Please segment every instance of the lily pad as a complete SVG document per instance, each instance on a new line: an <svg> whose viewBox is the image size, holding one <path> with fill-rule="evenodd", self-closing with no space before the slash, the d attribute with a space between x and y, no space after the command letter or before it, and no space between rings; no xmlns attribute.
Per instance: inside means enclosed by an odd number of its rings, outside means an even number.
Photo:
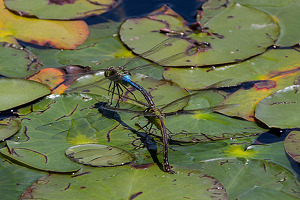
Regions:
<svg viewBox="0 0 300 200"><path fill-rule="evenodd" d="M132 168L125 166L115 168L85 168L79 172L71 176L69 175L56 175L54 174L40 179L24 192L21 199L26 199L31 197L35 198L50 199L70 199L89 199L101 197L103 199L132 199L136 198L141 199L176 199L180 198L195 199L227 199L227 195L221 184L212 177L206 176L198 171L196 170L186 170L178 169L178 174L168 174L161 171L158 167L154 166L147 167L146 169ZM36 188L33 190L30 188Z"/></svg>
<svg viewBox="0 0 300 200"><path fill-rule="evenodd" d="M264 80L277 80L289 76L291 81L290 84L295 80L295 77L299 71L298 67L300 63L299 55L300 55L298 51L290 49L271 49L263 54L240 63L236 64L222 66L218 67L208 68L187 68L167 68L164 72L164 77L177 83L181 86L188 89L193 90L197 90L223 80L227 80L229 81L223 82L224 86L232 86L237 85L243 82L251 81Z"/></svg>
<svg viewBox="0 0 300 200"><path fill-rule="evenodd" d="M111 0L96 0L92 1L80 0L63 1L49 0L30 0L25 2L18 0L5 0L5 5L11 10L13 10L23 16L35 16L41 19L65 19L63 20L72 19L83 18L94 15L99 15L110 10L118 5L119 1Z"/></svg>
<svg viewBox="0 0 300 200"><path fill-rule="evenodd" d="M171 44L166 42L165 48L158 53L154 53L146 57L146 58L159 63L165 66L202 66L229 63L243 60L263 52L267 49L266 48L274 43L278 35L278 27L271 17L265 13L255 9L242 6L239 4L233 3L202 26L209 28L210 34L206 33L192 33L187 36L181 36L180 32L186 32L189 28L183 25L181 18L168 13L167 8L165 12L160 12L141 18L125 20L120 29L120 36L123 42L136 53L139 54L150 48L153 44L162 41L174 32L178 34L179 39ZM165 58L173 58L170 62L164 63ZM169 32L164 29L170 30L169 34L163 32ZM246 15L248 18L241 17Z"/></svg>
<svg viewBox="0 0 300 200"><path fill-rule="evenodd" d="M126 65L126 70L130 70L131 74L137 73L141 73L145 75L151 76L152 78L161 79L162 77L163 68L153 63L143 59L139 56L136 56L123 45L118 36L118 31L120 23L100 23L89 27L90 35L88 39L81 45L74 50L66 50L59 53L57 57L60 64L69 65L75 65L90 66L93 70L106 69L111 66L122 66ZM159 41L157 44L153 44L150 48L145 50L144 54L150 54L153 52L148 50L152 49L155 45L155 52L159 52L160 50L164 48L164 45L159 43L163 41Z"/></svg>
<svg viewBox="0 0 300 200"><path fill-rule="evenodd" d="M20 126L19 121L10 119L5 119L0 121L0 140L4 140L10 137L16 133L20 128Z"/></svg>
<svg viewBox="0 0 300 200"><path fill-rule="evenodd" d="M165 124L169 132L169 137L171 140L183 142L200 142L220 140L231 138L249 137L267 131L267 130L260 127L255 123L243 120L236 119L216 113L223 109L230 109L237 105L219 105L224 99L224 93L218 93L213 90L206 90L208 91L203 91L193 94L187 106L181 111L170 113L168 108L167 111ZM155 131L154 135L160 135L160 131ZM165 112L165 108L161 111ZM176 103L177 100L173 101Z"/></svg>
<svg viewBox="0 0 300 200"><path fill-rule="evenodd" d="M7 141L7 147L0 150L1 153L13 159L37 169L48 171L65 172L76 171L82 166L72 161L65 156L65 151L72 146L81 144L100 143L106 145L115 146L129 151L130 153L135 151L132 143L136 138L136 132L134 129L135 120L130 120L134 115L125 113L121 116L116 113L101 113L93 106L99 101L106 101L106 98L95 95L82 95L74 94L72 95L50 96L35 104L19 111L22 116L22 128L19 132L21 141ZM133 107L133 105L124 103L124 107Z"/></svg>
<svg viewBox="0 0 300 200"><path fill-rule="evenodd" d="M275 44L279 46L292 46L300 43L300 39L299 35L296 31L300 29L300 24L296 22L300 17L300 13L296 11L300 10L300 2L297 0L296 1L290 0L281 1L279 0L254 1L252 0L237 0L234 2L237 2L248 7L252 7L260 10L272 16L276 21L280 27L280 34L278 39Z"/></svg>
<svg viewBox="0 0 300 200"><path fill-rule="evenodd" d="M99 167L108 167L122 165L132 162L133 158L133 156L128 152L120 148L105 145L93 144L86 144L84 145L79 145L71 147L70 148L66 150L66 154L70 159L82 164L87 165Z"/></svg>
<svg viewBox="0 0 300 200"><path fill-rule="evenodd" d="M1 88L0 91L1 95L0 100L0 111L6 110L15 107L22 105L42 97L50 93L50 91L48 87L42 84L33 81L21 79L7 78L2 78L0 81Z"/></svg>
<svg viewBox="0 0 300 200"><path fill-rule="evenodd" d="M38 19L21 17L14 14L9 11L5 6L3 0L0 0L0 15L2 16L0 20L1 28L0 41L4 41L9 43L18 44L17 39L26 42L38 45L45 46L49 46L64 49L73 49L84 42L88 35L89 34L87 24L83 21L58 21L42 20ZM29 4L26 1L26 5L32 6L34 4Z"/></svg>
<svg viewBox="0 0 300 200"><path fill-rule="evenodd" d="M132 81L136 82L149 92L149 93L153 98L153 100L158 107L161 107L172 101L172 100L184 97L188 95L188 93L185 89L180 87L176 84L169 81L163 80L159 80L148 77L141 74L135 74L131 76ZM105 79L104 74L100 72L96 74L84 76L78 79L71 87L66 90L67 93L81 92L95 94L104 96L111 99L111 94L108 94L108 89L110 84L109 80ZM134 87L130 86L126 92L124 88L124 94L123 101L138 105L144 107L148 105L146 101L144 96ZM185 106L190 98L185 98L187 99L183 100L170 110L168 111L175 111L179 110ZM113 95L117 98L118 98L118 95ZM137 99L139 103L134 100ZM139 102L141 102L144 104L142 105Z"/></svg>
<svg viewBox="0 0 300 200"><path fill-rule="evenodd" d="M300 119L299 111L300 113L299 104L300 93L298 91L300 87L295 85L286 88L275 93L265 98L258 103L255 112L255 117L264 123L271 128L299 128L299 122L300 124L299 117Z"/></svg>
<svg viewBox="0 0 300 200"><path fill-rule="evenodd" d="M0 191L3 199L10 200L19 199L22 193L32 184L38 179L41 178L46 175L46 173L24 167L17 164L13 163L9 160L5 159L1 154L0 157Z"/></svg>
<svg viewBox="0 0 300 200"><path fill-rule="evenodd" d="M289 154L289 156L297 162L300 162L300 147L299 149L300 143L300 132L298 131L291 131L293 132L289 133L284 142L285 151Z"/></svg>
<svg viewBox="0 0 300 200"><path fill-rule="evenodd" d="M1 58L0 69L0 74L7 77L14 77L19 78L28 76L33 74L42 68L42 64L38 57L36 56L25 48L22 47L18 45L14 45L3 42L0 42L0 49L1 55L0 53Z"/></svg>
<svg viewBox="0 0 300 200"><path fill-rule="evenodd" d="M214 177L221 182L228 193L229 199L238 199L246 193L250 192L256 188L260 188L265 189L266 193L268 196L266 199L273 196L272 191L276 191L276 193L282 193L278 196L286 196L284 195L295 197L292 199L299 198L299 188L298 183L295 179L293 174L280 166L264 161L253 160L249 160L238 158L234 158L232 159L225 159L213 160L205 162L200 163L199 169L205 173L209 175ZM278 200L281 198L276 198L274 199Z"/></svg>

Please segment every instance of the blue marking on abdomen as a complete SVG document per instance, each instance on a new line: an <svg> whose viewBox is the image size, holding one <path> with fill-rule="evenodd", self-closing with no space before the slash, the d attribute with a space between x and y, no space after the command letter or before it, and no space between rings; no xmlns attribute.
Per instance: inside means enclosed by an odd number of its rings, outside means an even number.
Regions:
<svg viewBox="0 0 300 200"><path fill-rule="evenodd" d="M142 86L140 86L135 83L131 81L131 77L128 75L123 75L122 80L123 84L129 84L138 90L140 91L143 89L139 88Z"/></svg>

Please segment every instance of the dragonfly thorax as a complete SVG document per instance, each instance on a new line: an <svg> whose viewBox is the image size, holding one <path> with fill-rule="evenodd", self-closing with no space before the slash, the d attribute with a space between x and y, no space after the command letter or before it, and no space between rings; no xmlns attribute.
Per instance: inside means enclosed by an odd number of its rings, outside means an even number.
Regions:
<svg viewBox="0 0 300 200"><path fill-rule="evenodd" d="M130 79L128 80L131 81L129 72L128 72L123 68L125 67L119 66L112 66L108 68L104 75L105 75L106 78L114 82L119 83L126 84L126 80Z"/></svg>
<svg viewBox="0 0 300 200"><path fill-rule="evenodd" d="M146 116L144 117L146 118L159 129L163 128L162 127L161 120L162 118L164 122L165 116L159 108L151 107L153 108L149 108L145 111L147 112L151 114L152 115Z"/></svg>

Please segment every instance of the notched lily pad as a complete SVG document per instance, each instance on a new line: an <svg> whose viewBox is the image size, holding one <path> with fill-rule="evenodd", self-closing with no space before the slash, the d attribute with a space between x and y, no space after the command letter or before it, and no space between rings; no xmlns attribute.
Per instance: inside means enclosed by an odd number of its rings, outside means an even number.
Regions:
<svg viewBox="0 0 300 200"><path fill-rule="evenodd" d="M23 16L35 16L41 19L63 19L65 20L70 19L74 19L83 18L94 15L99 15L110 10L119 4L120 1L116 0L95 0L91 1L83 0L27 0L26 2L21 0L5 0L5 5L11 10L13 10Z"/></svg>
<svg viewBox="0 0 300 200"><path fill-rule="evenodd" d="M20 124L19 121L15 120L7 119L5 119L0 121L0 140L3 140L8 138L13 135L17 132L18 132L19 128L20 128Z"/></svg>
<svg viewBox="0 0 300 200"><path fill-rule="evenodd" d="M146 57L146 58L166 66L172 66L176 67L183 66L202 66L229 63L243 60L265 51L267 47L273 44L278 36L279 30L277 25L270 16L265 13L258 10L242 6L239 4L233 3L201 26L208 27L207 32L195 31L184 25L181 18L168 13L168 7L163 11L141 18L125 20L120 29L120 36L122 41L137 54L139 54L152 47L153 43L159 43L165 39L170 38L165 44L165 48L158 53L154 53ZM183 33L189 36L182 36ZM164 62L167 60L172 60L169 62Z"/></svg>
<svg viewBox="0 0 300 200"><path fill-rule="evenodd" d="M93 166L98 167L109 167L123 165L130 163L134 159L133 155L126 151L120 148L105 145L95 144L86 144L84 145L79 145L71 147L70 148L66 150L66 155L72 160L81 164Z"/></svg>
<svg viewBox="0 0 300 200"><path fill-rule="evenodd" d="M293 159L297 162L300 162L300 132L298 131L291 131L293 132L289 133L284 142L284 146L285 150L291 157Z"/></svg>
<svg viewBox="0 0 300 200"><path fill-rule="evenodd" d="M152 166L145 169L140 169L127 166L121 166L114 168L93 168L87 167L73 175L67 175L53 174L42 178L37 181L23 193L21 199L33 198L38 199L93 199L94 197L104 199L202 199L227 200L227 194L221 183L212 177L204 174L197 170L176 169L177 174L169 174L162 171L156 166ZM47 187L47 192L44 191Z"/></svg>
<svg viewBox="0 0 300 200"><path fill-rule="evenodd" d="M33 81L21 79L7 78L2 78L0 81L1 88L0 89L1 96L0 97L0 111L6 110L15 107L22 105L42 97L48 95L46 94L50 94L50 92L49 88L45 85Z"/></svg>
<svg viewBox="0 0 300 200"><path fill-rule="evenodd" d="M300 128L300 105L299 107L300 91L299 93L300 85L294 85L288 87L273 94L265 98L258 103L255 112L255 117L264 123L271 128Z"/></svg>
<svg viewBox="0 0 300 200"><path fill-rule="evenodd" d="M42 68L42 63L37 56L32 53L26 49L18 45L15 45L4 42L0 42L0 53L1 51L0 58L1 61L0 66L0 74L7 77L17 77L19 78L28 76L33 74Z"/></svg>

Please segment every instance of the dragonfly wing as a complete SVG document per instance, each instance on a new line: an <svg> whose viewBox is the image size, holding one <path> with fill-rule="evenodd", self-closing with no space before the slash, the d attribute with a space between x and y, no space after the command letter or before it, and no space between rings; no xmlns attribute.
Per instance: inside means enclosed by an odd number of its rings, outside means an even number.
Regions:
<svg viewBox="0 0 300 200"><path fill-rule="evenodd" d="M180 111L167 113L166 116L168 116L180 114L195 114L197 112L215 112L225 109L233 108L239 106L239 104L228 104L224 105L221 105L208 107L196 109L190 110L182 110Z"/></svg>

